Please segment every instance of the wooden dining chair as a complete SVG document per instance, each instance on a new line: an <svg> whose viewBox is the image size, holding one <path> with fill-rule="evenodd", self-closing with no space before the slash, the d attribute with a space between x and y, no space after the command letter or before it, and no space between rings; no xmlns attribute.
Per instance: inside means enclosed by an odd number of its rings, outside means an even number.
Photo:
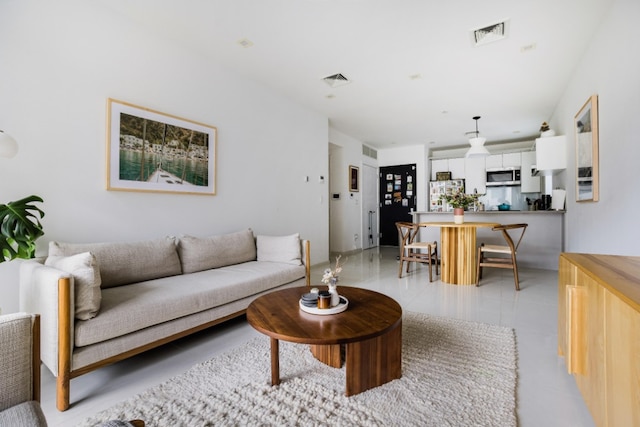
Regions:
<svg viewBox="0 0 640 427"><path fill-rule="evenodd" d="M439 275L437 242L420 242L415 240L419 232L419 228L418 224L407 222L396 222L396 226L398 230L400 252L398 277L402 278L403 266L406 261L406 271L408 274L411 261L412 262L427 263L429 270L429 281L433 282L432 269L432 264L436 265L436 275Z"/></svg>
<svg viewBox="0 0 640 427"><path fill-rule="evenodd" d="M515 224L500 225L492 228L492 230L501 232L507 244L508 245L485 245L483 242L478 248L477 268L476 279L476 286L479 286L479 282L482 277L482 269L486 267L512 269L514 272L515 286L516 290L520 290L516 255L518 247L527 228L528 224L521 223ZM510 230L520 234L515 244L509 233ZM496 254L489 256L485 254Z"/></svg>

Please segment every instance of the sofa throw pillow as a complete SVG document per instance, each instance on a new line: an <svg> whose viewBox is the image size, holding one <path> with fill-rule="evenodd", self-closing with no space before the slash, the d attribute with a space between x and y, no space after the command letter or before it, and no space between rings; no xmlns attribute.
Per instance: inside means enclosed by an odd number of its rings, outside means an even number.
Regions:
<svg viewBox="0 0 640 427"><path fill-rule="evenodd" d="M112 287L181 274L181 268L174 237L167 237L162 239L134 242L94 243L65 243L52 241L49 245L49 256L68 256L88 251L94 254L100 269L103 289Z"/></svg>
<svg viewBox="0 0 640 427"><path fill-rule="evenodd" d="M256 260L256 245L252 230L248 229L243 231L227 234L207 237L181 236L178 242L178 251L182 267L183 273L189 273L211 269Z"/></svg>
<svg viewBox="0 0 640 427"><path fill-rule="evenodd" d="M75 317L81 320L87 320L96 316L100 308L101 300L101 278L99 268L95 256L89 252L86 252L66 257L62 256L50 256L45 261L45 265L67 272L73 276L74 287Z"/></svg>
<svg viewBox="0 0 640 427"><path fill-rule="evenodd" d="M299 233L285 236L271 236L257 235L257 260L260 261L285 263L295 265L301 265L301 247Z"/></svg>

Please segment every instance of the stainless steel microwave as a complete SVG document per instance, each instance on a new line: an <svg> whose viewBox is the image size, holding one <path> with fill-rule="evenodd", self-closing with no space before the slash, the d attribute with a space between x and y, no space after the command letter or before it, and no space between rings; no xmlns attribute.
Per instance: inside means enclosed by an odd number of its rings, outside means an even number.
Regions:
<svg viewBox="0 0 640 427"><path fill-rule="evenodd" d="M505 168L494 168L486 170L486 186L517 186L521 185L521 172L520 168L514 167L509 167Z"/></svg>

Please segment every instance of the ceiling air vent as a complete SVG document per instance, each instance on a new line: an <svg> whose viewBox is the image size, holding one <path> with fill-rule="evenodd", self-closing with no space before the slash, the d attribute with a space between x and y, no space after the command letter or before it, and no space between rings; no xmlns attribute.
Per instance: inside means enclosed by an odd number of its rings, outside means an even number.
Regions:
<svg viewBox="0 0 640 427"><path fill-rule="evenodd" d="M481 28L475 29L471 31L472 42L474 46L478 46L501 40L506 38L508 34L509 24L509 20L505 20L500 22L487 26Z"/></svg>
<svg viewBox="0 0 640 427"><path fill-rule="evenodd" d="M329 76L325 77L322 80L330 86L335 88L336 87L348 84L351 82L342 74L340 73Z"/></svg>
<svg viewBox="0 0 640 427"><path fill-rule="evenodd" d="M362 145L362 154L368 157L375 159L377 159L377 152L376 150L365 145Z"/></svg>

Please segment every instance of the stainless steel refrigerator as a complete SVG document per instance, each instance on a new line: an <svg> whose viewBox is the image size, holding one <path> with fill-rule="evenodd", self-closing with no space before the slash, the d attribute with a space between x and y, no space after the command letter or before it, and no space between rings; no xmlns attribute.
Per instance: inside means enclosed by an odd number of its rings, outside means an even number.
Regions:
<svg viewBox="0 0 640 427"><path fill-rule="evenodd" d="M430 181L429 198L429 210L432 212L450 212L454 209L445 202L440 200L440 196L443 194L449 194L460 189L464 192L464 179L455 179L457 180L437 181Z"/></svg>

